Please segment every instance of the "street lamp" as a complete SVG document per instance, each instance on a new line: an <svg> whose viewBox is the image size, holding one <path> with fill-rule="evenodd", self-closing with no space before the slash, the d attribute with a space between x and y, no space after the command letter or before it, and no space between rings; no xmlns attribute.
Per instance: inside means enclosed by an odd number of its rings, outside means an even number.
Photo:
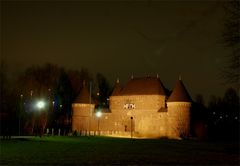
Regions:
<svg viewBox="0 0 240 166"><path fill-rule="evenodd" d="M37 110L38 109L40 111L45 108L46 103L42 100L38 100L40 101L37 101L35 106ZM40 125L38 121L37 128L37 132L41 138L42 135L43 129L43 128L40 127L39 125ZM41 118L41 113L39 113L39 117L37 118Z"/></svg>
<svg viewBox="0 0 240 166"><path fill-rule="evenodd" d="M100 135L99 124L100 117L102 116L102 112L101 111L97 111L99 112L96 112L96 116L98 119L98 135Z"/></svg>
<svg viewBox="0 0 240 166"><path fill-rule="evenodd" d="M40 110L44 108L45 106L45 102L41 100L36 103L36 107Z"/></svg>
<svg viewBox="0 0 240 166"><path fill-rule="evenodd" d="M18 133L20 137L21 133L21 115L23 108L23 94L20 95L21 100L20 103L19 116L19 127L18 125L19 129L18 128L19 132L18 130L19 133Z"/></svg>

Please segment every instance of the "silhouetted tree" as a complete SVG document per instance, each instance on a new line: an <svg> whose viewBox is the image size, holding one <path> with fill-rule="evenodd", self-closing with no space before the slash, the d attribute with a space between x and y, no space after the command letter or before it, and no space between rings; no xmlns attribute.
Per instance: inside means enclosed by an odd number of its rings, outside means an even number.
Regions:
<svg viewBox="0 0 240 166"><path fill-rule="evenodd" d="M2 61L1 60L0 73L0 135L5 137L6 136L10 134L11 124L10 120L11 114L8 109L9 105L9 88L6 86L8 85L6 71L5 63Z"/></svg>
<svg viewBox="0 0 240 166"><path fill-rule="evenodd" d="M214 139L231 140L238 140L239 134L239 127L240 123L239 118L239 97L237 93L234 89L230 88L228 89L227 89L223 98L211 97L208 107L209 111L208 117L209 119L208 123L209 129L209 134L210 138Z"/></svg>
<svg viewBox="0 0 240 166"><path fill-rule="evenodd" d="M98 73L97 72L96 79L96 80L98 88L97 96L98 102L98 106L101 107L106 107L104 108L108 107L109 103L108 102L111 91L110 85L107 80L102 74Z"/></svg>
<svg viewBox="0 0 240 166"><path fill-rule="evenodd" d="M71 83L67 74L64 69L61 69L61 73L59 78L58 83L56 86L56 95L54 100L56 103L55 112L56 110L57 115L56 120L57 118L57 128L60 128L65 130L69 130L69 126L65 126L64 120L61 119L69 120L71 118L71 114L72 94L72 88Z"/></svg>
<svg viewBox="0 0 240 166"><path fill-rule="evenodd" d="M0 70L0 135L2 135L9 138L13 134L17 134L18 132L18 122L20 114L19 113L17 107L18 107L16 95L13 90L12 85L12 80L9 79L8 74L6 62L1 59Z"/></svg>
<svg viewBox="0 0 240 166"><path fill-rule="evenodd" d="M92 97L100 102L97 104L102 107L108 107L108 100L111 90L110 86L106 78L102 74L98 73L96 76L96 82L94 82L88 70L84 68L79 71L75 70L71 70L67 71L63 68L52 64L46 64L42 66L32 66L26 69L20 76L18 80L17 96L19 101L19 109L22 115L21 116L22 123L21 125L28 129L30 133L34 131L39 134L47 127L52 128L56 131L61 128L67 131L71 130L71 106L75 99L78 95L83 86L83 80L89 85L90 81L92 84ZM46 103L45 112L37 113L34 105L38 99L43 99ZM99 95L97 96L94 89L97 85Z"/></svg>
<svg viewBox="0 0 240 166"><path fill-rule="evenodd" d="M225 28L223 33L223 37L225 45L232 50L232 54L228 55L228 60L226 68L224 68L224 75L227 82L237 84L237 87L239 87L240 65L239 63L240 59L240 1L238 0L230 0L232 1L227 1L225 4L226 17L225 24Z"/></svg>
<svg viewBox="0 0 240 166"><path fill-rule="evenodd" d="M25 124L21 125L29 129L29 127L32 132L34 128L38 131L40 127L44 130L45 127L54 128L56 132L60 128L66 130L64 131L69 131L71 127L70 120L71 122L71 105L79 93L82 87L83 81L84 80L88 82L93 80L92 79L87 69L82 69L81 71L73 70L66 71L64 68L51 64L47 64L42 66L33 66L26 69L24 73L20 76L18 80L19 86L19 93L21 97L21 102L24 107L22 111L24 115L22 119L25 120ZM44 99L46 103L46 115L44 111L42 115L36 114L36 110L33 104L35 103L37 99ZM47 118L47 124L45 123Z"/></svg>
<svg viewBox="0 0 240 166"><path fill-rule="evenodd" d="M44 118L49 122L47 123L48 127L60 127L56 126L58 117L62 116L62 115L70 117L71 112L72 94L72 89L70 81L66 72L64 69L52 64L47 64L42 66L34 66L27 68L23 74L19 78L19 87L20 91L19 94L22 94L23 102L25 103L24 108L25 112L29 115L25 117L27 117L30 122L25 122L32 128L36 125L41 127L46 126ZM46 103L46 107L47 113L45 116L40 116L42 120L36 120L35 114L34 114L36 110L33 104L39 99L44 99ZM41 123L37 125L36 122Z"/></svg>
<svg viewBox="0 0 240 166"><path fill-rule="evenodd" d="M81 88L82 90L83 85L83 81L84 81L88 82L93 81L92 78L92 77L89 72L86 68L82 68L80 71L76 70L69 70L67 73L69 80L70 80L73 92L72 97L72 101L76 100L74 99L79 95Z"/></svg>
<svg viewBox="0 0 240 166"><path fill-rule="evenodd" d="M225 109L223 113L223 127L225 128L226 134L229 138L227 139L237 139L239 136L239 129L240 125L239 121L240 115L240 109L239 105L240 105L239 97L237 93L233 88L230 88L226 90L226 91L223 98L223 102L225 107Z"/></svg>
<svg viewBox="0 0 240 166"><path fill-rule="evenodd" d="M204 104L204 100L202 95L201 94L197 94L196 97L195 102L192 103L191 114L190 113L191 117L190 124L191 128L190 128L192 136L196 137L200 139L205 139L207 136L207 125L208 117L207 115L208 111Z"/></svg>

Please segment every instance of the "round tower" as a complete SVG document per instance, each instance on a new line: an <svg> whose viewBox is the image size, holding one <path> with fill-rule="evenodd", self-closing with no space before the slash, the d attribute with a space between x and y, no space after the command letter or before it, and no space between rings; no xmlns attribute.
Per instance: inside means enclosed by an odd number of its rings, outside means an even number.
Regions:
<svg viewBox="0 0 240 166"><path fill-rule="evenodd" d="M184 85L180 78L176 84L170 96L167 101L168 112L169 120L169 137L181 138L185 138L189 136L190 128L190 112L191 102L191 98Z"/></svg>
<svg viewBox="0 0 240 166"><path fill-rule="evenodd" d="M90 125L90 121L93 114L94 108L95 105L93 104L91 96L85 84L85 82L83 82L83 87L79 95L76 99L72 105L72 131L75 132L85 132L90 131L91 126ZM91 92L91 88L90 86L90 90Z"/></svg>

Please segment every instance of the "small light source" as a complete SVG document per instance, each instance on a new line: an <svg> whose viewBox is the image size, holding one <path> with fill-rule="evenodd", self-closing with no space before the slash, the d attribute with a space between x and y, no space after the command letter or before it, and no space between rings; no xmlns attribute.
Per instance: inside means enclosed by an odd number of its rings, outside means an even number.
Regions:
<svg viewBox="0 0 240 166"><path fill-rule="evenodd" d="M38 109L40 109L44 108L45 104L44 101L38 101L36 105Z"/></svg>
<svg viewBox="0 0 240 166"><path fill-rule="evenodd" d="M96 112L96 115L99 119L102 115L102 112L101 111L97 111L99 112Z"/></svg>

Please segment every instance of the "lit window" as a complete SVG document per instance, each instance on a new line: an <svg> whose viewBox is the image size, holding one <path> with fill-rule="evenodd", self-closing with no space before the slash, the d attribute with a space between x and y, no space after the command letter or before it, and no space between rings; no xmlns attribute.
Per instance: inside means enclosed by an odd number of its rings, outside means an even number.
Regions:
<svg viewBox="0 0 240 166"><path fill-rule="evenodd" d="M126 103L128 104L125 104L123 108L126 109L135 109L135 107L136 109L135 104L131 103Z"/></svg>

